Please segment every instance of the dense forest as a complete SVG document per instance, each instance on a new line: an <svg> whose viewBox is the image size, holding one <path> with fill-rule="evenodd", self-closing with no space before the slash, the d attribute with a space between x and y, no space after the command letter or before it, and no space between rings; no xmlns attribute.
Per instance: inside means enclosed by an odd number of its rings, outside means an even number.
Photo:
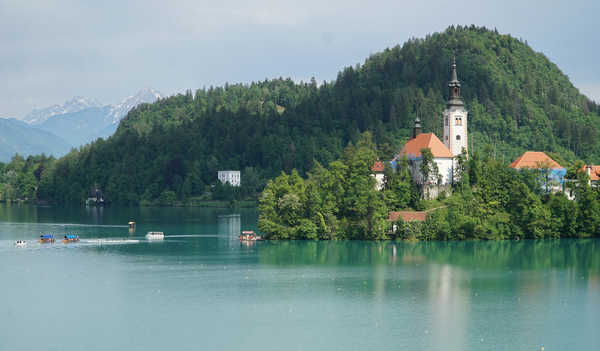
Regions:
<svg viewBox="0 0 600 351"><path fill-rule="evenodd" d="M423 191L411 180L407 159L402 160L395 171L386 173L383 191L376 191L375 180L371 175L370 167L376 159L377 150L369 132L365 132L355 145L348 145L341 158L324 167L317 163L304 180L295 170L289 175L284 173L268 183L260 199L259 229L270 239L300 239L323 240L346 239L375 240L395 239L416 240L458 240L481 239L485 240L558 238L563 237L600 237L600 189L589 186L587 173L581 170L583 163L575 163L568 172L567 192L573 195L577 201L569 200L563 192L554 193L549 190L548 170L515 170L495 159L489 149L485 154L460 155L454 182L451 194L443 194L434 201L423 201L421 195ZM398 222L395 228L388 219L388 212L408 209L428 209L425 221Z"/></svg>
<svg viewBox="0 0 600 351"><path fill-rule="evenodd" d="M492 147L497 158L507 163L525 150L550 151L566 162L582 159L588 162L600 162L599 106L578 92L563 73L541 53L536 53L523 41L482 27L452 27L443 32L410 41L371 56L363 64L344 68L334 81L319 83L315 81L296 83L289 79L276 79L248 84L237 84L201 89L136 107L122 120L115 135L105 140L100 139L61 158L43 171L37 187L36 198L56 203L81 202L90 187L99 185L109 201L120 203L152 202L163 197L182 199L206 194L216 182L216 170L241 169L244 190L234 196L243 197L258 193L270 177L296 169L302 177L318 162L324 166L339 158L348 142L356 143L363 131L371 131L380 158L390 159L408 138L413 121L417 115L423 120L425 130L441 135L441 113L444 108L452 58L456 56L462 91L469 114L470 140L474 151Z"/></svg>

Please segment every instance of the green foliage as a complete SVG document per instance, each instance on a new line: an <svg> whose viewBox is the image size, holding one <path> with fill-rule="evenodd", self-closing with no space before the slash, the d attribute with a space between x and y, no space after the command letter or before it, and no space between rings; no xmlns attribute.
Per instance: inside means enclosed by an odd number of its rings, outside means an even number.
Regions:
<svg viewBox="0 0 600 351"><path fill-rule="evenodd" d="M435 210L428 210L426 222L396 223L396 230L390 237L407 240L470 240L538 239L547 238L600 236L600 190L589 186L584 172L576 173L579 179L573 183L575 200L570 200L562 193L549 193L545 191L546 181L537 170L514 170L492 158L483 159L475 152L465 165L462 173L470 179L468 184L454 185L453 195L442 201L445 205L441 206L439 197Z"/></svg>
<svg viewBox="0 0 600 351"><path fill-rule="evenodd" d="M327 165L344 154L343 146L358 141L362 132L372 131L372 141L380 146L380 156L389 158L409 136L414 118L420 116L426 130L441 134L440 114L444 107L452 57L456 56L463 94L469 113L470 138L474 151L490 150L487 154L510 160L526 150L549 150L569 162L579 158L592 162L600 160L599 107L577 91L563 73L542 54L535 52L523 41L484 28L452 26L444 32L413 40L371 56L361 65L345 68L334 81L317 85L314 80L297 84L290 79L277 79L249 84L237 84L188 92L135 108L122 121L115 135L107 140L99 140L65 156L40 181L38 195L56 202L80 201L83 193L95 184L105 191L106 198L114 202L131 203L142 199L157 200L164 191L173 191L179 199L204 195L206 185L216 184L216 172L220 169L253 170L249 179L242 172L242 188L237 196L246 197L257 194L268 180L283 171L289 174L295 168L303 177L314 165L314 160ZM469 182L478 182L477 173L469 173ZM387 200L401 206L406 200Z"/></svg>
<svg viewBox="0 0 600 351"><path fill-rule="evenodd" d="M16 154L9 163L5 164L0 162L0 201L32 201L37 199L39 195L38 186L41 179L50 172L56 160L52 157L47 157L43 154L38 156L28 156L26 160L22 155Z"/></svg>
<svg viewBox="0 0 600 351"><path fill-rule="evenodd" d="M284 173L268 183L259 201L259 229L272 239L384 239L389 225L386 220L388 215L383 193L375 190L375 180L370 174L370 167L376 159L376 147L372 140L371 134L367 132L357 141L356 146L348 145L341 160L331 162L328 170L315 161L315 167L308 173L308 177L305 181L294 169L290 176Z"/></svg>

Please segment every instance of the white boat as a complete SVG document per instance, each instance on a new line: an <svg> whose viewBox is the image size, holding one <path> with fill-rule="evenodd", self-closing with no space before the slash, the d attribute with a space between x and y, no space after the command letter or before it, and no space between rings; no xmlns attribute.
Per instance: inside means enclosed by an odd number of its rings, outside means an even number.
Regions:
<svg viewBox="0 0 600 351"><path fill-rule="evenodd" d="M24 240L19 240L15 241L15 246L19 247L23 247L27 245L27 242Z"/></svg>
<svg viewBox="0 0 600 351"><path fill-rule="evenodd" d="M164 238L164 233L162 232L148 232L145 237L149 240L163 240Z"/></svg>

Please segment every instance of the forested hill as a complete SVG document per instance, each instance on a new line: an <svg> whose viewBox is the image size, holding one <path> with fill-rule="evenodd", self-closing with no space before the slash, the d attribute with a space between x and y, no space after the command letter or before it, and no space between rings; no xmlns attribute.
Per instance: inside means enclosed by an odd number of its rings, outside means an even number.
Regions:
<svg viewBox="0 0 600 351"><path fill-rule="evenodd" d="M256 190L265 179L295 168L302 173L311 168L313 159L325 164L339 157L348 142L355 141L364 130L371 130L383 158L390 158L407 139L414 119L418 115L424 122L424 129L442 135L441 113L445 106L452 57L456 56L458 74L469 115L469 130L475 150L493 152L508 162L525 150L542 150L554 152L567 161L583 159L589 162L600 162L600 107L579 93L563 73L541 53L536 53L523 41L484 28L470 27L452 27L443 32L413 40L369 57L364 64L345 68L333 82L310 82L297 84L288 79L276 79L247 85L239 84L200 90L142 105L131 111L121 123L115 135L107 140L99 140L59 160L53 168L44 173L37 196L59 202L81 200L89 187L96 184L104 190L107 197L114 201L135 203L143 199L155 199L168 189L182 198L204 192L207 185L215 182L217 169L240 169L245 183Z"/></svg>

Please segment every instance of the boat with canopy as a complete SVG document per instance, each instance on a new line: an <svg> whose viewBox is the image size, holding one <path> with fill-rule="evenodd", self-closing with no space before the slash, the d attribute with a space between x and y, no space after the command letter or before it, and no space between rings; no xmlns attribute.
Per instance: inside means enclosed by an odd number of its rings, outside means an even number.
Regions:
<svg viewBox="0 0 600 351"><path fill-rule="evenodd" d="M41 234L39 239L40 243L54 243L55 241L54 235L52 234Z"/></svg>

